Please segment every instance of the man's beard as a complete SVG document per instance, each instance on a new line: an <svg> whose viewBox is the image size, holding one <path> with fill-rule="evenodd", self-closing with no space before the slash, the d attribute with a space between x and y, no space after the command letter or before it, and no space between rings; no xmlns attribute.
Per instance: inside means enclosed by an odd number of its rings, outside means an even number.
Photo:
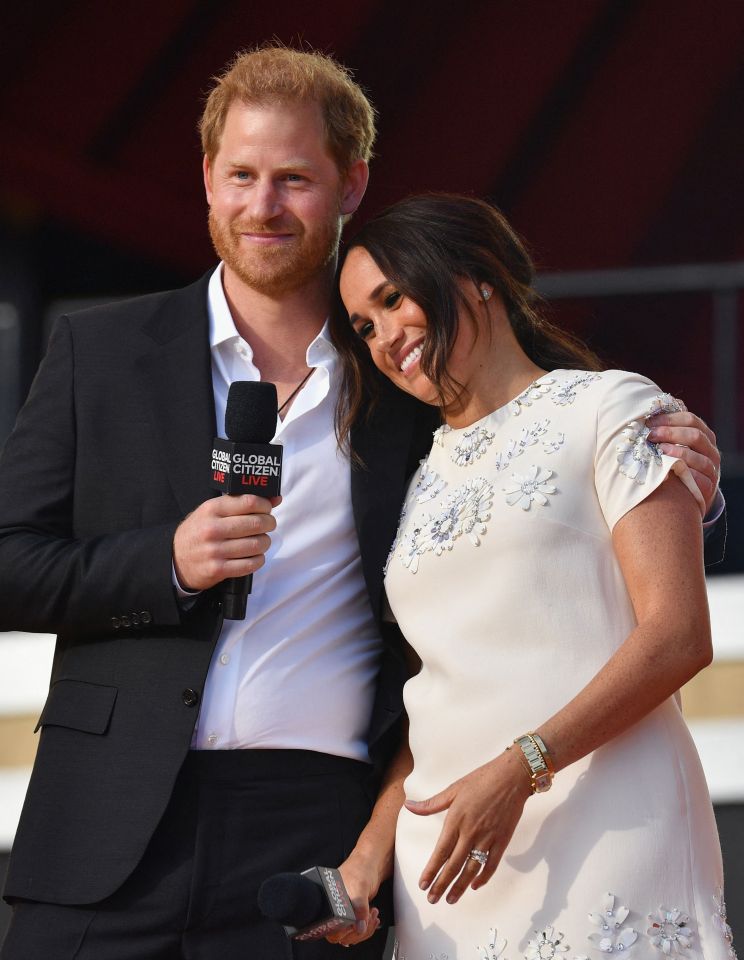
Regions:
<svg viewBox="0 0 744 960"><path fill-rule="evenodd" d="M209 215L209 230L213 245L219 257L248 287L270 296L278 296L300 288L323 272L336 259L342 226L340 215L336 214L317 226L311 235L298 222L290 242L263 247L256 244L254 249L246 249L247 243L240 238L242 233L280 232L281 228L272 228L271 224L248 224L238 221L227 223L216 218L210 208Z"/></svg>

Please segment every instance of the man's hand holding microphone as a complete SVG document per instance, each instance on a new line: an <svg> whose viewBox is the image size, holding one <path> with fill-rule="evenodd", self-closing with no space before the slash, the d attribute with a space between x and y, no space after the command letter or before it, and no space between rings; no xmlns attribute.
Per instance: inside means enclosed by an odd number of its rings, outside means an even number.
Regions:
<svg viewBox="0 0 744 960"><path fill-rule="evenodd" d="M222 582L225 618L243 620L252 576L265 563L265 554L271 543L269 535L277 525L270 511L280 503L281 461L282 447L270 443L277 426L277 398L275 384L264 382L236 381L229 388L225 421L227 440L215 438L210 468L212 486L225 494L204 502L185 518L176 531L173 544L173 563L178 585L185 592L197 593ZM257 492L245 493L246 488Z"/></svg>

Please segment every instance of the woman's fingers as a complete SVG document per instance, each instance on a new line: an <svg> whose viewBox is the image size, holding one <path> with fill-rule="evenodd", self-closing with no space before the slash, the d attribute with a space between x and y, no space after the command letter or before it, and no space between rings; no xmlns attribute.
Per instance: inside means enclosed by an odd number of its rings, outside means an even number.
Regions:
<svg viewBox="0 0 744 960"><path fill-rule="evenodd" d="M479 861L470 856L468 851L466 859L455 881L449 890L446 897L447 903L452 904L456 903L468 887L474 882L482 868ZM481 846L473 849L482 850Z"/></svg>
<svg viewBox="0 0 744 960"><path fill-rule="evenodd" d="M419 886L423 890L427 890L435 879L454 850L457 837L449 830L446 821L444 826L430 858L420 876Z"/></svg>
<svg viewBox="0 0 744 960"><path fill-rule="evenodd" d="M427 896L429 902L434 903L438 902L458 876L467 863L470 848L461 836L451 854L443 865L432 885Z"/></svg>
<svg viewBox="0 0 744 960"><path fill-rule="evenodd" d="M497 846L492 844L486 863L471 884L471 889L476 890L485 885L493 876L499 864L503 854L503 848Z"/></svg>

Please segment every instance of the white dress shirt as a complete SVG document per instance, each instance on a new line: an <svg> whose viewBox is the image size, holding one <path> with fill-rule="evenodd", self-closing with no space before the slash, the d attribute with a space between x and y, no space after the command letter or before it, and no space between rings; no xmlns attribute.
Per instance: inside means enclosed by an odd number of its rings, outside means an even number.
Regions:
<svg viewBox="0 0 744 960"><path fill-rule="evenodd" d="M283 444L282 502L274 511L277 522L265 566L255 573L245 621L225 621L209 670L193 744L196 749L280 748L313 750L360 760L369 760L366 741L382 644L371 609L363 576L352 510L349 460L338 449L332 421L337 392L337 356L324 328L307 348L307 364L315 370L294 400L283 422L278 420L274 443ZM211 277L208 293L213 386L219 435L223 436L227 391L234 380L261 380L249 345L238 335L224 294L221 264Z"/></svg>

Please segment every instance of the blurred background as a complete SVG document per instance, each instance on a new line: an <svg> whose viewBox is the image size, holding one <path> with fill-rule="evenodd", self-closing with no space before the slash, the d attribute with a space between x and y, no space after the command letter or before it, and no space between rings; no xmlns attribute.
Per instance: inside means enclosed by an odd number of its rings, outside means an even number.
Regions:
<svg viewBox="0 0 744 960"><path fill-rule="evenodd" d="M327 51L351 67L380 112L380 133L368 195L350 230L390 201L426 189L465 191L489 198L507 213L534 253L543 291L557 319L586 338L611 365L640 370L680 398L715 429L724 455L722 487L728 506L728 540L724 562L708 570L715 648L715 662L684 691L684 706L706 769L723 843L730 920L740 945L744 942L744 332L742 305L744 273L744 2L727 0L466 0L457 4L418 0L325 0L324 4L175 0L128 0L126 6L81 0L50 2L3 3L0 33L0 446L8 435L34 374L54 318L68 308L185 284L212 267L215 259L208 240L196 124L210 81L236 50L274 38ZM0 633L0 878L5 868L35 748L33 731L48 685L52 637ZM1 905L0 938L8 917Z"/></svg>

